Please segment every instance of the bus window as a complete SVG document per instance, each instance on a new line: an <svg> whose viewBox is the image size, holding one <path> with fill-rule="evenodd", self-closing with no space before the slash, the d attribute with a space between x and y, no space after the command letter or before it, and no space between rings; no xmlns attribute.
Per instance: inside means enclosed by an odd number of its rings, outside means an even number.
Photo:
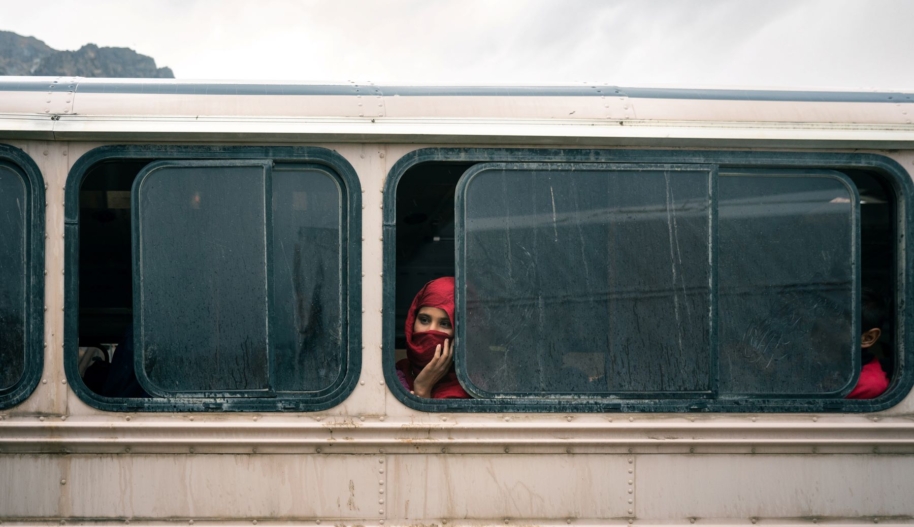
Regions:
<svg viewBox="0 0 914 527"><path fill-rule="evenodd" d="M80 315L79 329L79 346L113 347L110 363L88 368L83 378L83 397L103 409L135 408L139 410L305 410L336 403L352 386L360 363L351 350L361 348L348 321L355 307L346 298L358 265L358 247L353 251L350 213L361 192L352 188L353 177L343 177L326 165L265 160L221 159L187 161L173 160L109 163L122 169L111 178L112 166L86 176L79 217L108 219L109 229L88 220L81 237L110 230L121 235L106 242L93 237L80 257ZM107 279L100 274L106 261L89 252L101 244L111 244L109 252L120 271ZM99 197L106 198L101 211Z"/></svg>
<svg viewBox="0 0 914 527"><path fill-rule="evenodd" d="M44 201L37 184L37 170L21 151L0 144L0 333L0 408L8 407L18 403L34 389L41 370L42 311L43 257L44 230L42 221L44 210L39 204ZM23 170L22 163L28 167L33 179Z"/></svg>
<svg viewBox="0 0 914 527"><path fill-rule="evenodd" d="M394 170L397 206L387 233L396 239L396 316L394 353L385 352L385 371L395 395L414 408L437 411L861 411L873 408L873 402L844 400L854 387L862 367L861 357L877 358L893 384L879 404L893 404L903 397L892 308L874 349L861 351L861 289L878 291L889 307L897 304L896 186L905 182L888 171L791 160L754 153L690 155L588 151L429 150L410 157L411 166ZM409 300L425 282L453 272L456 277L456 374L473 399L465 401L420 400L394 384L393 362L402 358L401 325Z"/></svg>
<svg viewBox="0 0 914 527"><path fill-rule="evenodd" d="M27 196L25 183L18 172L10 166L0 165L0 213L0 247L4 247L0 254L0 358L4 366L0 371L0 393L16 385L24 372L25 364L26 284L26 218Z"/></svg>

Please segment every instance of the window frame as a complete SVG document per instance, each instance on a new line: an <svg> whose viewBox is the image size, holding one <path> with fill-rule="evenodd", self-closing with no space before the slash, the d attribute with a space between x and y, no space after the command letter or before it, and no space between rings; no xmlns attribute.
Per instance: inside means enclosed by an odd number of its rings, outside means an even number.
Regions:
<svg viewBox="0 0 914 527"><path fill-rule="evenodd" d="M65 265L64 350L65 372L72 389L82 401L99 410L123 412L129 411L148 412L311 412L325 410L341 403L354 390L361 372L362 357L361 348L361 242L362 214L360 181L354 169L342 156L328 149L317 147L238 147L151 145L111 145L93 149L77 160L70 171L66 187L65 228ZM336 178L342 190L341 195L344 211L341 216L342 305L347 346L341 351L341 377L332 387L318 392L266 398L238 397L211 394L190 396L135 398L115 398L102 396L90 390L81 379L78 370L79 267L79 193L88 172L99 163L148 160L143 172L156 162L217 161L237 161L246 163L269 160L277 164L316 165Z"/></svg>
<svg viewBox="0 0 914 527"><path fill-rule="evenodd" d="M914 185L909 174L899 163L883 155L815 152L742 151L608 150L583 149L427 148L413 151L402 157L389 171L384 192L384 296L382 360L385 379L395 397L409 408L427 412L539 412L543 413L660 412L794 413L799 412L859 413L880 411L897 404L907 396L914 384L914 343L911 332L914 314L904 308L906 300L914 297L914 248L905 245L904 234L914 226L914 206L911 202ZM716 165L720 173L743 169L812 169L827 170L862 169L877 172L893 191L896 200L894 234L896 246L894 311L896 340L896 375L885 394L870 400L856 400L792 396L743 397L730 399L646 399L547 397L500 397L489 399L423 399L412 394L400 384L395 367L395 315L393 307L396 299L396 211L398 182L409 169L421 163L451 161L483 163L534 163L669 164ZM455 245L455 266L459 265Z"/></svg>
<svg viewBox="0 0 914 527"><path fill-rule="evenodd" d="M0 144L0 162L18 172L26 187L26 192L29 208L25 221L26 236L25 317L24 325L25 333L24 366L22 375L15 385L0 392L0 410L11 408L26 400L36 389L43 372L44 355L45 271L45 214L46 210L45 193L46 184L37 165L30 156L20 149L6 144Z"/></svg>

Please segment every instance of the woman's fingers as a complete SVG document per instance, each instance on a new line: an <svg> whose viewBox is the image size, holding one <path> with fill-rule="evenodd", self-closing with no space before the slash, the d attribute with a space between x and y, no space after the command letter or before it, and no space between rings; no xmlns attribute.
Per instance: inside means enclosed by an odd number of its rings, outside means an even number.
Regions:
<svg viewBox="0 0 914 527"><path fill-rule="evenodd" d="M449 339L445 339L444 346L444 356L446 364L450 364L452 358L453 352L453 346Z"/></svg>

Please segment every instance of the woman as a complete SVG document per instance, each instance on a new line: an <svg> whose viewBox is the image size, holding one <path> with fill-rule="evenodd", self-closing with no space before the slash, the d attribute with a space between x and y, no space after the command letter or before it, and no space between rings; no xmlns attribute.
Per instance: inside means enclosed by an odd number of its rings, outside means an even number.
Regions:
<svg viewBox="0 0 914 527"><path fill-rule="evenodd" d="M407 358L398 362L396 366L401 383L412 393L420 397L437 399L446 398L470 398L459 383L453 365L454 307L454 277L442 277L427 283L416 295L408 312L405 327L407 350Z"/></svg>

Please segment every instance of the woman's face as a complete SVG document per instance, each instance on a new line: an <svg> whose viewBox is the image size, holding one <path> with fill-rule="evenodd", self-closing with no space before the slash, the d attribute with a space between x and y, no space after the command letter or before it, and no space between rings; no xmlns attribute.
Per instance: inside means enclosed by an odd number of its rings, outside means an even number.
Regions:
<svg viewBox="0 0 914 527"><path fill-rule="evenodd" d="M432 307L421 307L416 316L413 329L413 333L421 333L429 331L438 331L453 337L454 330L447 314L443 309Z"/></svg>

